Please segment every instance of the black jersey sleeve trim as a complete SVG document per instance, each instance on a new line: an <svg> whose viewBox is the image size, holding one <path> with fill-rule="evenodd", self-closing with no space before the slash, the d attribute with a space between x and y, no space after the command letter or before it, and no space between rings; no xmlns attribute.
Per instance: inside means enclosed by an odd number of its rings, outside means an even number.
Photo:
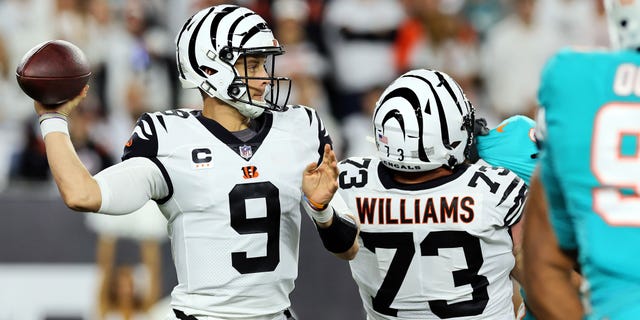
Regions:
<svg viewBox="0 0 640 320"><path fill-rule="evenodd" d="M325 144L329 144L333 150L333 144L331 138L324 125L318 113L316 112L315 111L315 116L318 123L318 139L319 143L318 150L319 158L317 162L319 165L323 159L324 155L324 146Z"/></svg>
<svg viewBox="0 0 640 320"><path fill-rule="evenodd" d="M159 168L168 187L168 195L165 197L161 199L152 199L157 202L156 203L160 205L165 203L173 196L174 190L172 182L167 170L166 169L164 165L159 161L159 159L154 157L149 159Z"/></svg>
<svg viewBox="0 0 640 320"><path fill-rule="evenodd" d="M520 182L521 180L517 177L515 177L505 191L501 199L497 205L498 206L500 206L507 198Z"/></svg>
<svg viewBox="0 0 640 320"><path fill-rule="evenodd" d="M158 141L156 128L152 118L147 112L139 118L128 142L126 143L123 154L121 158L122 161L135 157L153 158L157 157L158 149Z"/></svg>
<svg viewBox="0 0 640 320"><path fill-rule="evenodd" d="M524 205L527 191L527 187L523 182L523 184L514 200L514 204L509 209L505 217L504 222L505 226L510 226L516 223L520 220L522 213L522 209Z"/></svg>
<svg viewBox="0 0 640 320"><path fill-rule="evenodd" d="M313 120L312 110L311 109L307 107L303 107L307 115L309 121L309 125L311 125ZM296 106L294 108L298 107L300 106Z"/></svg>

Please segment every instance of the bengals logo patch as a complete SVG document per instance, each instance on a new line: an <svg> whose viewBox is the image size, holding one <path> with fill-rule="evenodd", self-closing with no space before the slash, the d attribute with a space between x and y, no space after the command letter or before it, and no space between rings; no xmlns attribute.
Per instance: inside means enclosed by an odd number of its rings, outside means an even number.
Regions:
<svg viewBox="0 0 640 320"><path fill-rule="evenodd" d="M257 168L258 167L252 166L246 166L242 168L243 176L244 179L248 179L257 178L259 175Z"/></svg>

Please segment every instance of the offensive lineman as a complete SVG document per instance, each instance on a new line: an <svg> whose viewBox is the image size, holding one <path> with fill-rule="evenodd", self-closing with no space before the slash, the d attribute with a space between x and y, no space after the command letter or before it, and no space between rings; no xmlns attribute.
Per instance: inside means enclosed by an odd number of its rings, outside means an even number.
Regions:
<svg viewBox="0 0 640 320"><path fill-rule="evenodd" d="M139 120L125 148L122 162L92 177L79 160L68 137L66 117L86 94L87 86L80 96L52 111L36 102L50 167L64 201L71 209L109 214L126 214L140 207L150 199L154 199L167 219L178 283L172 293L172 313L168 319L225 319L272 320L291 319L289 295L293 289L297 271L301 204L314 219L325 247L343 259L351 259L357 251L357 226L335 213L328 203L337 187L337 165L329 137L318 115L311 109L300 106L286 106L288 92L280 92L280 83L290 79L274 77L275 56L284 53L263 19L249 9L228 5L205 8L186 21L177 38L178 73L185 88L199 88L203 98L203 111L181 109L145 114Z"/></svg>
<svg viewBox="0 0 640 320"><path fill-rule="evenodd" d="M361 249L350 265L369 319L514 319L510 274L515 262L510 229L518 226L527 188L523 180L507 169L463 163L473 137L474 110L457 83L443 72L428 70L413 70L401 76L388 87L378 101L373 118L378 157L352 158L340 162L339 193L353 213L357 213L361 227L359 238Z"/></svg>

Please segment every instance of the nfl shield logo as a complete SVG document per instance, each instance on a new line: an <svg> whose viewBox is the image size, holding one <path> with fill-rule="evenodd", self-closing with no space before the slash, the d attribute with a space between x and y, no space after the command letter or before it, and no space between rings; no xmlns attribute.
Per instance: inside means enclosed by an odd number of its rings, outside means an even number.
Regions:
<svg viewBox="0 0 640 320"><path fill-rule="evenodd" d="M240 154L243 158L248 159L252 157L252 150L251 146L245 145L239 147Z"/></svg>

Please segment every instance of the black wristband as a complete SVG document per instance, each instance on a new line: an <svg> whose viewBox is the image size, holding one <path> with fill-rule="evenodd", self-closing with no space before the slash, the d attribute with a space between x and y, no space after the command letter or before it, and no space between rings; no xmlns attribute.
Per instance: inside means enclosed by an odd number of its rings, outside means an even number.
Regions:
<svg viewBox="0 0 640 320"><path fill-rule="evenodd" d="M341 253L345 252L351 248L357 235L357 227L355 223L349 219L340 216L336 214L334 209L332 224L327 228L321 228L316 225L319 234L325 248L329 251L335 253Z"/></svg>

